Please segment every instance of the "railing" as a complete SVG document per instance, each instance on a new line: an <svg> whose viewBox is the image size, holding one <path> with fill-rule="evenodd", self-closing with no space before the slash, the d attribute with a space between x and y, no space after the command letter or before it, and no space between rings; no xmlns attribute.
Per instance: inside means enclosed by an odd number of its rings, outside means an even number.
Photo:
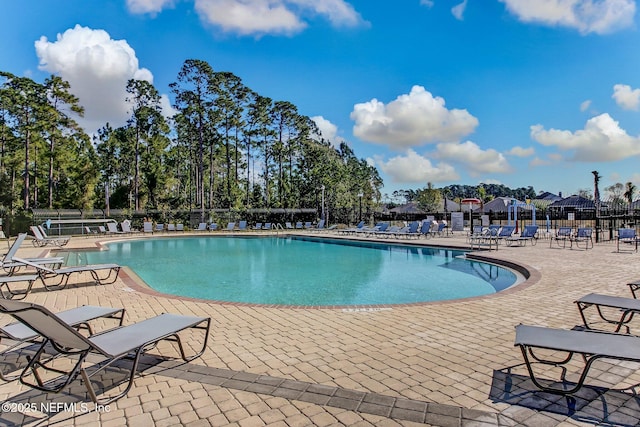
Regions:
<svg viewBox="0 0 640 427"><path fill-rule="evenodd" d="M86 226L98 224L105 224L110 222L118 224L116 220L112 219L52 219L45 222L43 226L49 225L46 231L48 235L56 235L58 236L79 234L83 235L87 234L85 228Z"/></svg>

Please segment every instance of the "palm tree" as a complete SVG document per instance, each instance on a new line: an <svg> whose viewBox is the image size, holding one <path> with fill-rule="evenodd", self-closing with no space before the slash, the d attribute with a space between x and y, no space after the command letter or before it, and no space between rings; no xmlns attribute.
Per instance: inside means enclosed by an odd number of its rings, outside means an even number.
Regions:
<svg viewBox="0 0 640 427"><path fill-rule="evenodd" d="M596 210L596 218L599 214L600 210L600 199L599 186L599 182L601 178L601 176L598 171L591 171L594 176L594 198Z"/></svg>
<svg viewBox="0 0 640 427"><path fill-rule="evenodd" d="M631 182L627 182L626 185L626 190L624 194L623 195L629 204L630 206L633 202L633 201L637 187Z"/></svg>

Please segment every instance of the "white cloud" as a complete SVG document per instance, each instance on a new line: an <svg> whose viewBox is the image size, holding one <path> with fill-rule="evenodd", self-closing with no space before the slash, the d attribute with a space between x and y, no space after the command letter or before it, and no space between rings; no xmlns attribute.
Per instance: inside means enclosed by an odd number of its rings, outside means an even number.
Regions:
<svg viewBox="0 0 640 427"><path fill-rule="evenodd" d="M532 147L525 148L518 146L513 146L506 154L518 157L527 157L531 156L535 153L535 149Z"/></svg>
<svg viewBox="0 0 640 427"><path fill-rule="evenodd" d="M613 86L614 92L612 96L615 100L618 106L626 110L633 110L637 111L640 106L640 89L632 89L629 85L617 84Z"/></svg>
<svg viewBox="0 0 640 427"><path fill-rule="evenodd" d="M452 6L451 12L456 19L462 21L464 17L464 13L466 9L467 4L467 0L464 0L463 2L453 7Z"/></svg>
<svg viewBox="0 0 640 427"><path fill-rule="evenodd" d="M330 121L326 119L322 116L314 116L310 117L316 124L321 133L321 137L332 144L334 146L338 146L345 140L338 136L338 130L337 126ZM316 135L318 140L320 137Z"/></svg>
<svg viewBox="0 0 640 427"><path fill-rule="evenodd" d="M375 99L368 102L356 104L350 116L355 123L353 130L355 136L369 142L387 145L392 148L404 149L434 142L447 142L456 141L473 132L478 124L478 119L470 114L465 110L456 109L448 110L445 106L445 100L440 97L435 97L421 86L413 86L410 93L401 95L387 105Z"/></svg>
<svg viewBox="0 0 640 427"><path fill-rule="evenodd" d="M129 79L145 80L152 83L153 75L148 69L140 68L135 52L125 40L113 40L106 31L93 29L77 25L72 29L68 29L62 34L58 34L56 41L51 42L44 36L35 42L36 53L39 59L39 68L59 76L70 83L70 91L79 98L80 103L85 109L84 118L78 118L79 124L90 134L108 122L114 127L125 125L128 115L129 106L126 101L126 84Z"/></svg>
<svg viewBox="0 0 640 427"><path fill-rule="evenodd" d="M424 184L428 182L445 182L458 180L460 177L451 165L444 163L433 165L429 159L418 154L409 148L404 155L399 155L390 159L386 162L378 158L376 163L384 173L388 175L393 183L402 183L413 184L417 183Z"/></svg>
<svg viewBox="0 0 640 427"><path fill-rule="evenodd" d="M511 173L513 170L504 155L493 149L484 150L470 140L463 143L442 143L438 144L433 157L463 164L465 170L467 170L471 176L476 176L485 173Z"/></svg>
<svg viewBox="0 0 640 427"><path fill-rule="evenodd" d="M524 22L536 22L551 26L560 26L573 28L584 34L591 33L604 34L628 27L633 24L636 7L634 0L506 0L499 0L504 3L509 11Z"/></svg>
<svg viewBox="0 0 640 427"><path fill-rule="evenodd" d="M205 22L221 28L225 31L242 35L289 34L299 33L308 25L302 18L307 15L318 15L326 17L334 26L356 26L364 23L361 17L350 4L342 0L195 0L195 10Z"/></svg>
<svg viewBox="0 0 640 427"><path fill-rule="evenodd" d="M554 159L550 156L546 159L541 158L537 156L536 156L529 162L529 166L531 167L548 166L553 164L560 160L561 159Z"/></svg>
<svg viewBox="0 0 640 427"><path fill-rule="evenodd" d="M420 5L426 6L426 7L430 8L434 6L434 1L430 0L420 0Z"/></svg>
<svg viewBox="0 0 640 427"><path fill-rule="evenodd" d="M568 160L588 162L597 162L615 161L635 156L640 155L640 137L629 136L609 114L605 113L587 120L584 130L573 131L552 129L546 130L540 124L531 126L531 138L546 146L554 146L563 151L568 151L572 153Z"/></svg>
<svg viewBox="0 0 640 427"><path fill-rule="evenodd" d="M580 111L583 112L587 111L593 102L590 100L584 100L580 105Z"/></svg>
<svg viewBox="0 0 640 427"><path fill-rule="evenodd" d="M146 13L155 14L160 12L167 7L173 7L175 0L127 0L127 7L130 12L138 14L144 14Z"/></svg>

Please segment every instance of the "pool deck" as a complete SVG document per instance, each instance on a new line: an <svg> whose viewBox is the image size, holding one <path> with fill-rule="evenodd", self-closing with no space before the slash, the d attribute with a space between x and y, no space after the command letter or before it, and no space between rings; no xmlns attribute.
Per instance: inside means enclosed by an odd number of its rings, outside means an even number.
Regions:
<svg viewBox="0 0 640 427"><path fill-rule="evenodd" d="M527 282L494 295L455 301L382 307L332 308L257 306L168 297L145 289L134 274L124 269L113 285L93 286L88 275L73 278L66 290L46 291L38 283L26 299L57 311L86 304L126 308L125 325L165 312L212 317L208 348L202 357L188 363L179 363L173 358L148 357L127 396L96 411L89 401L79 379L60 395L42 393L16 382L0 382L0 400L14 405L0 412L0 425L155 426L354 426L525 426L640 425L640 363L604 360L594 363L583 389L571 398L539 392L530 380L519 349L514 346L515 326L521 323L570 329L582 323L574 301L591 292L631 297L627 283L640 279L640 254L629 247L617 254L615 242L598 243L591 250L550 248L548 240L539 240L537 246L511 247L501 245L498 251L481 251L483 256L524 265L532 274ZM451 247L467 247L465 235L408 241ZM66 248L93 248L110 237L73 237ZM27 240L17 254L23 257L43 255L44 248L33 248ZM167 342L151 354L175 355ZM574 381L578 365L570 364L568 378ZM640 334L640 323L636 322L631 331ZM313 236L337 236L331 233L314 233ZM542 378L557 378L546 370ZM2 314L0 324L12 321ZM199 344L194 334L193 349ZM133 238L154 238L140 235Z"/></svg>

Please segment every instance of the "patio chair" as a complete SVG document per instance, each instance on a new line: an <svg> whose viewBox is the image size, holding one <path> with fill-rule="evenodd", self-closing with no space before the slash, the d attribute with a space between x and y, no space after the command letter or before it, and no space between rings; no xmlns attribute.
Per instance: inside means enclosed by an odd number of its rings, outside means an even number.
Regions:
<svg viewBox="0 0 640 427"><path fill-rule="evenodd" d="M544 391L557 394L566 395L575 393L583 386L589 370L593 362L603 358L640 362L640 337L629 335L573 330L557 329L519 324L516 328L516 336L514 345L520 347L530 377L535 386ZM563 368L559 386L543 385L535 375L532 364L533 361L546 365L559 366ZM567 369L562 366L571 361L573 355L580 355L585 364L576 383L572 385L565 382L564 375ZM547 358L537 350L548 353L544 350L567 352L566 358L560 361Z"/></svg>
<svg viewBox="0 0 640 427"><path fill-rule="evenodd" d="M432 223L428 233L426 235L427 238L434 237L441 237L447 224L443 223Z"/></svg>
<svg viewBox="0 0 640 427"><path fill-rule="evenodd" d="M98 226L99 233L102 234L106 234L106 230L104 226Z"/></svg>
<svg viewBox="0 0 640 427"><path fill-rule="evenodd" d="M72 266L55 269L49 268L41 264L36 264L26 260L18 258L14 258L17 262L21 262L35 269L43 282L45 289L50 290L62 289L67 286L69 278L73 274L89 273L97 285L105 285L114 283L117 279L121 267L117 264L100 264ZM57 279L57 283L51 284L46 282L50 279ZM103 272L101 276L98 272Z"/></svg>
<svg viewBox="0 0 640 427"><path fill-rule="evenodd" d="M467 236L467 242L470 242L472 238L473 239L479 237L480 237L484 234L486 230L484 226L480 225L475 225L477 226L473 226Z"/></svg>
<svg viewBox="0 0 640 427"><path fill-rule="evenodd" d="M233 231L235 227L235 222L229 222L227 225L227 231Z"/></svg>
<svg viewBox="0 0 640 427"><path fill-rule="evenodd" d="M361 220L356 226L338 230L339 234L349 234L357 232L359 230L363 229L365 226L365 221Z"/></svg>
<svg viewBox="0 0 640 427"><path fill-rule="evenodd" d="M238 230L241 231L245 231L247 228L247 221L245 220L240 220L238 224Z"/></svg>
<svg viewBox="0 0 640 427"><path fill-rule="evenodd" d="M7 299L23 299L27 296L36 280L40 277L39 275L29 274L25 275L21 274L22 275L0 276L0 297ZM27 285L26 289L17 290L12 288L12 285L25 281Z"/></svg>
<svg viewBox="0 0 640 427"><path fill-rule="evenodd" d="M12 275L20 269L26 266L26 264L15 261L14 258L19 248L24 241L27 235L26 233L19 233L15 240L2 260L2 268L10 275ZM29 261L38 264L43 264L50 267L58 267L62 265L63 261L63 257L46 257L42 258L23 258Z"/></svg>
<svg viewBox="0 0 640 427"><path fill-rule="evenodd" d="M87 236L92 236L90 235L96 234L96 231L90 229L90 227L86 226L84 227L84 231Z"/></svg>
<svg viewBox="0 0 640 427"><path fill-rule="evenodd" d="M318 222L318 223L314 228L313 226L309 229L312 231L321 231L325 229L325 220L323 219Z"/></svg>
<svg viewBox="0 0 640 427"><path fill-rule="evenodd" d="M526 225L519 236L510 236L505 239L507 246L510 246L517 243L520 246L525 246L527 242L530 242L533 247L537 242L537 237L538 225Z"/></svg>
<svg viewBox="0 0 640 427"><path fill-rule="evenodd" d="M167 232L174 232L176 231L175 224L171 223L168 223L167 226Z"/></svg>
<svg viewBox="0 0 640 427"><path fill-rule="evenodd" d="M47 309L36 304L14 301L0 301L0 312L9 314L38 333L45 339L19 377L21 383L41 391L59 393L80 375L91 399L96 404L108 404L126 395L132 387L141 355L163 340L176 342L182 359L188 362L202 355L206 349L210 327L210 318L179 315L175 314L164 314L88 337L83 335ZM99 398L91 382L91 378L120 360L129 357L133 358L124 390L112 396ZM183 331L193 329L204 331L203 346L195 354L188 356L185 352L179 333ZM52 366L51 361L56 361L63 357L74 363L66 370L59 366ZM60 375L48 381L43 381L42 373L53 372ZM104 358L103 362L92 364L86 359L90 355ZM53 350L58 357L54 358L45 355L45 347L49 351Z"/></svg>
<svg viewBox="0 0 640 427"><path fill-rule="evenodd" d="M574 242L578 248L584 248L585 250L592 249L594 244L593 243L592 235L593 231L591 228L578 228L576 233L573 237L571 243L572 247Z"/></svg>
<svg viewBox="0 0 640 427"><path fill-rule="evenodd" d="M199 223L198 227L193 230L195 231L206 231L207 229L207 224L206 222L202 222L200 223Z"/></svg>
<svg viewBox="0 0 640 427"><path fill-rule="evenodd" d="M496 250L498 250L498 235L502 226L496 225L491 225L480 234L478 235L473 235L469 238L469 242L472 250L476 248L479 249L483 248L487 248L490 250L494 245Z"/></svg>
<svg viewBox="0 0 640 427"><path fill-rule="evenodd" d="M86 329L91 336L95 333L89 322L98 319L113 319L117 321L117 326L122 326L125 310L124 308L118 308L85 305L56 313L57 317L68 325L77 329ZM6 348L0 351L0 356L5 355L11 351L28 343L33 343L38 342L41 336L32 329L21 322L15 322L10 324L0 327L0 343L3 339L13 341L13 343ZM19 375L11 376L7 375L7 370L0 368L0 379L7 381L12 381L19 378ZM5 360L0 363L2 365L11 365ZM14 369L8 372L12 372L18 367L12 364Z"/></svg>
<svg viewBox="0 0 640 427"><path fill-rule="evenodd" d="M271 230L272 228L272 223L268 222L267 223L266 222L262 228L264 230Z"/></svg>
<svg viewBox="0 0 640 427"><path fill-rule="evenodd" d="M513 237L513 233L515 232L515 226L511 225L506 225L501 227L496 237L499 243L504 240L505 241L508 239Z"/></svg>
<svg viewBox="0 0 640 427"><path fill-rule="evenodd" d="M635 314L640 313L640 300L633 298L629 298L599 294L591 293L575 301L586 329L593 329L589 324L585 315L585 310L592 306L595 307L600 319L610 324L616 325L614 332L619 332L623 326L626 328L626 333L630 333L628 324L633 318Z"/></svg>
<svg viewBox="0 0 640 427"><path fill-rule="evenodd" d="M304 229L308 229L312 228L312 224L311 221L308 221L304 223Z"/></svg>
<svg viewBox="0 0 640 427"><path fill-rule="evenodd" d="M550 248L552 247L554 242L560 247L565 248L568 241L571 248L572 227L559 227L556 232L556 234L550 237Z"/></svg>
<svg viewBox="0 0 640 427"><path fill-rule="evenodd" d="M617 243L616 241L617 247L617 252L620 252L620 243L633 245L636 253L638 250L638 238L636 234L636 230L627 228L621 228L618 230Z"/></svg>
<svg viewBox="0 0 640 427"><path fill-rule="evenodd" d="M153 233L153 224L154 223L146 221L148 222L143 222L143 232L146 233Z"/></svg>
<svg viewBox="0 0 640 427"><path fill-rule="evenodd" d="M294 229L294 227L291 222L285 222L285 229Z"/></svg>
<svg viewBox="0 0 640 427"><path fill-rule="evenodd" d="M164 225L164 223L157 223L154 229L154 232L163 232L165 230Z"/></svg>
<svg viewBox="0 0 640 427"><path fill-rule="evenodd" d="M124 234L132 234L138 231L136 230L131 228L131 221L127 219L126 219L120 223L120 227Z"/></svg>
<svg viewBox="0 0 640 427"><path fill-rule="evenodd" d="M184 232L184 224L182 223L177 223L176 226L176 232Z"/></svg>
<svg viewBox="0 0 640 427"><path fill-rule="evenodd" d="M253 228L255 230L262 230L262 224L261 222L257 222Z"/></svg>
<svg viewBox="0 0 640 427"><path fill-rule="evenodd" d="M39 247L50 245L59 246L59 247L64 246L69 242L70 238L68 237L47 237L42 233L42 229L37 226L30 226L30 229L34 237L34 240L32 240L33 245Z"/></svg>
<svg viewBox="0 0 640 427"><path fill-rule="evenodd" d="M298 229L302 229L303 227L303 223L299 221L297 222L296 223L295 228Z"/></svg>
<svg viewBox="0 0 640 427"><path fill-rule="evenodd" d="M403 237L408 239L414 237L418 238L420 236L419 229L420 223L417 221L412 221L408 226L401 228L396 234L395 232L395 237L398 238Z"/></svg>
<svg viewBox="0 0 640 427"><path fill-rule="evenodd" d="M46 239L52 239L57 240L62 243L55 245L62 246L63 246L67 244L70 239L70 236L60 236L52 237L48 236L48 235L45 229L42 225L37 225L39 226L35 226L40 230L41 235Z"/></svg>
<svg viewBox="0 0 640 427"><path fill-rule="evenodd" d="M209 226L209 230L214 231L218 230L218 224L216 223L211 223Z"/></svg>
<svg viewBox="0 0 640 427"><path fill-rule="evenodd" d="M371 232L369 235L384 237L394 236L402 229L398 226L388 226L386 227L381 227L377 230Z"/></svg>
<svg viewBox="0 0 640 427"><path fill-rule="evenodd" d="M117 228L117 224L113 222L110 222L106 223L108 231L108 234L114 235L119 234L125 234L123 231L119 231Z"/></svg>

